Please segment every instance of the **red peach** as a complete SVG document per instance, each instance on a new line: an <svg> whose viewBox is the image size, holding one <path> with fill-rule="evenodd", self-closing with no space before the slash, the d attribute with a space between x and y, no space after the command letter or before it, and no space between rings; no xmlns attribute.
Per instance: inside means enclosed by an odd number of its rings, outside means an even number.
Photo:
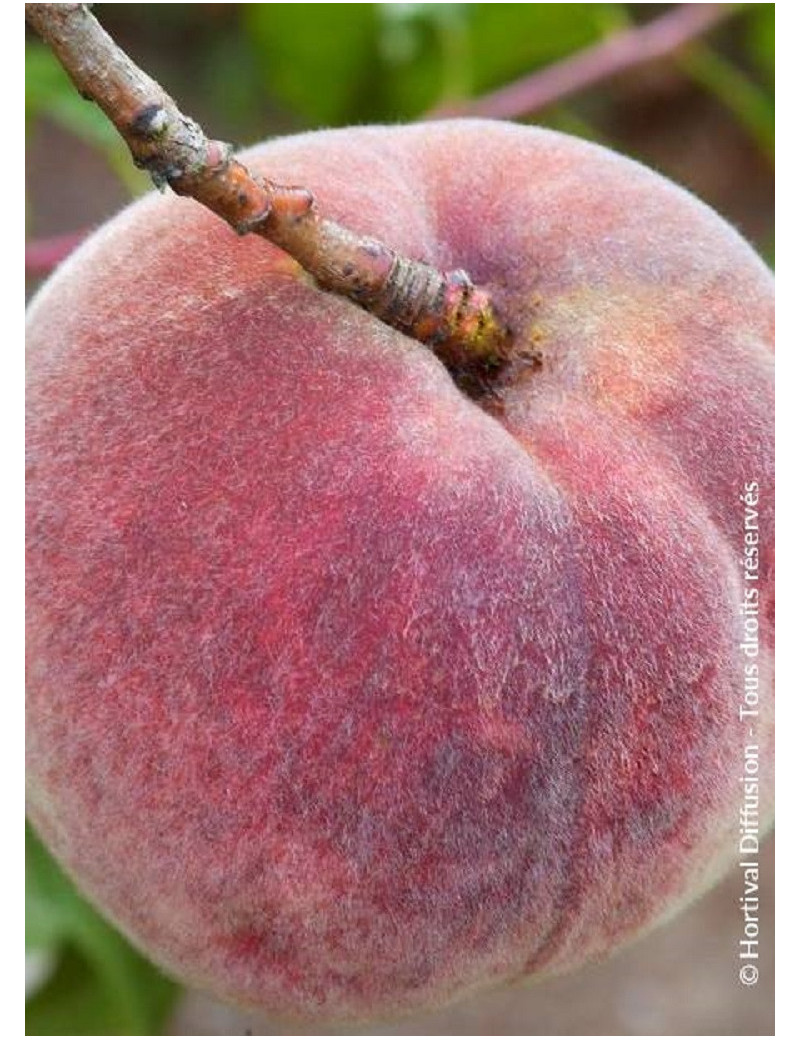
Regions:
<svg viewBox="0 0 800 1040"><path fill-rule="evenodd" d="M546 131L477 120L399 128L361 128L282 139L245 155L256 172L313 189L325 214L443 268L462 267L492 291L522 346L534 347L543 361L483 400L467 398L432 352L343 300L319 291L288 256L258 238L242 239L191 200L152 196L130 207L81 248L38 295L29 318L28 749L30 813L40 834L84 891L142 949L174 976L246 1006L299 1021L365 1021L444 1001L480 984L571 969L642 933L707 887L737 856L745 744L759 745L762 824L769 822L772 776L772 275L738 234L696 199L648 170L604 149ZM758 649L752 658L741 648L752 590L757 590ZM758 715L743 718L746 666L757 665ZM757 516L755 553L745 546L746 507Z"/></svg>

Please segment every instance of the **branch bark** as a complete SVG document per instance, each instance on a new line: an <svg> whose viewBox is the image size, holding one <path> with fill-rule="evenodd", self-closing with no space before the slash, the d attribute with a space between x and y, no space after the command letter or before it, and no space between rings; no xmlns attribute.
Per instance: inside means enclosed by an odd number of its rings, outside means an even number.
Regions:
<svg viewBox="0 0 800 1040"><path fill-rule="evenodd" d="M290 254L311 274L322 289L344 295L380 319L430 346L451 369L475 367L490 371L500 367L510 354L510 331L499 316L488 292L474 285L465 270L444 272L420 261L401 256L382 242L355 234L319 213L313 195L303 187L285 186L252 175L224 142L209 140L197 123L183 115L171 97L121 50L83 4L26 4L26 20L51 48L82 95L100 106L128 144L135 163L149 172L157 186L169 185L178 195L191 196L226 221L240 234L253 233L263 236Z"/></svg>
<svg viewBox="0 0 800 1040"><path fill-rule="evenodd" d="M451 117L455 115L504 119L518 118L541 110L614 75L669 55L705 33L734 13L735 5L710 3L680 4L649 23L627 30L493 92L462 104L437 108L428 114L429 119Z"/></svg>

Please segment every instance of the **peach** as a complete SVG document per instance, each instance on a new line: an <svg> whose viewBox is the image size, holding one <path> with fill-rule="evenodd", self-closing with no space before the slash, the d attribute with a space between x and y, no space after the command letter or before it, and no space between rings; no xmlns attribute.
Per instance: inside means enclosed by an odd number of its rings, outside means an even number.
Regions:
<svg viewBox="0 0 800 1040"><path fill-rule="evenodd" d="M436 265L463 268L493 292L521 347L542 359L480 394L466 395L430 350L314 285L290 258L259 238L242 239L191 200L152 196L132 206L95 235L47 284L29 310L28 753L30 814L40 834L88 896L144 951L174 976L250 1008L304 1022L366 1021L441 1002L482 984L571 969L639 935L706 888L737 856L745 745L759 745L760 824L769 824L772 775L772 275L739 235L696 199L643 167L601 148L543 130L474 120L408 127L347 129L279 140L245 154L254 170L313 189L327 215ZM758 677L754 715L741 716L748 665ZM745 615L757 616L755 652L743 651ZM756 538L744 542L746 509Z"/></svg>

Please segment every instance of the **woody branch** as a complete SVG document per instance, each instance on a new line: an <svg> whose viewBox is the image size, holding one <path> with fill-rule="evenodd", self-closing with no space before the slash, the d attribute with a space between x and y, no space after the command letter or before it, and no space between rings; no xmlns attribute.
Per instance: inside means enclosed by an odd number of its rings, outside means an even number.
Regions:
<svg viewBox="0 0 800 1040"><path fill-rule="evenodd" d="M286 186L252 175L223 142L208 139L198 124L181 113L173 99L120 49L83 4L26 4L26 19L53 51L82 95L102 108L128 145L135 163L147 171L158 186L168 185L179 195L190 196L217 214L241 234L252 233L263 236L290 254L311 274L321 288L345 296L390 325L429 345L447 364L459 366L475 364L491 368L502 364L508 354L510 335L486 290L474 285L465 271L441 271L423 262L402 256L380 241L358 235L321 214L310 191L302 187Z"/></svg>

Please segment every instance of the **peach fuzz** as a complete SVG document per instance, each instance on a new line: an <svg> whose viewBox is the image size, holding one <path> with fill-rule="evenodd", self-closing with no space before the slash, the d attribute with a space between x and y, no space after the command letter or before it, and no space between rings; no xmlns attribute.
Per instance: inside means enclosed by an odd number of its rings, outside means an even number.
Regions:
<svg viewBox="0 0 800 1040"><path fill-rule="evenodd" d="M639 935L705 890L736 858L745 734L743 723L744 485L758 482L759 708L753 739L761 746L761 822L769 821L772 777L772 275L737 233L695 198L644 168L599 147L541 130L476 120L406 127L346 129L279 140L245 153L254 171L313 189L325 214L443 268L462 267L493 292L522 346L535 346L542 362L478 400L468 397L429 350L343 300L324 293L278 248L235 233L191 200L151 195L112 220L57 272L30 307L28 417L28 812L45 841L92 901L156 962L185 982L290 1022L365 1022L443 1002L480 985L572 969Z"/></svg>

